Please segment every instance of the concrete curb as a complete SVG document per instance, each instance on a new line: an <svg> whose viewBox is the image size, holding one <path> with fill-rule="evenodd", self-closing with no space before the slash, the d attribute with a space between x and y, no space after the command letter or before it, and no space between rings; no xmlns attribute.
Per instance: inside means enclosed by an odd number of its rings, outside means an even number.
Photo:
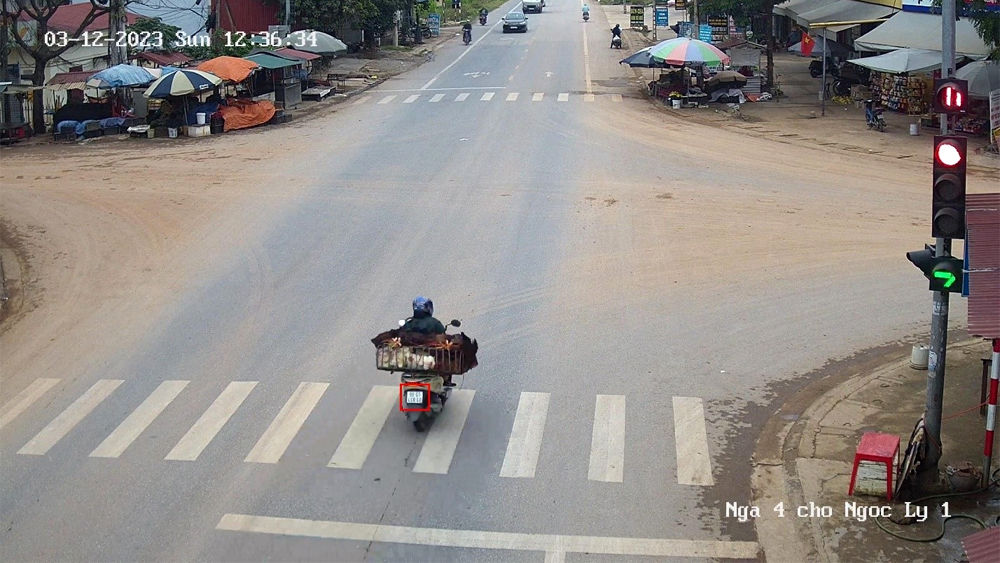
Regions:
<svg viewBox="0 0 1000 563"><path fill-rule="evenodd" d="M766 423L752 456L751 499L761 510L761 516L756 522L758 541L767 562L794 563L803 561L828 563L834 560L824 547L825 539L818 525L810 525L810 519L780 518L771 510L781 501L786 507L803 505L821 499L805 499L797 467L797 458L810 458L812 452L803 451L803 440L818 435L821 422L839 404L866 386L889 373L909 365L909 357L899 358L899 352L894 352L895 360L886 361L871 369L824 377L808 385L779 408ZM964 349L980 344L982 339L970 338L949 346L949 350ZM799 415L794 414L795 408L788 406L810 400L809 406Z"/></svg>

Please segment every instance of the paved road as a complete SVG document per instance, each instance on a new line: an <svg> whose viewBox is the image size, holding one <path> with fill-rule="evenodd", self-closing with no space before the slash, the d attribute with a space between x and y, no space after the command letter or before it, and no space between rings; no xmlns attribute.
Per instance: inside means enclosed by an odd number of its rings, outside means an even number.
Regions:
<svg viewBox="0 0 1000 563"><path fill-rule="evenodd" d="M99 360L80 361L71 373L50 373L39 363L34 384L4 391L2 412L2 560L611 561L627 556L755 558L754 526L722 517L725 501L747 502L754 428L780 389L772 386L858 348L899 338L920 328L929 316L920 281L897 259L908 238L868 221L872 196L857 175L819 162L788 162L730 136L721 141L696 127L650 115L610 51L603 14L583 25L576 0L551 0L544 13L530 16L528 34L500 34L497 10L469 47L450 41L435 60L350 102L334 116L303 127L317 140L312 151L286 166L311 181L285 198L275 191L267 219L214 249L216 260L177 292L176 299L136 345ZM439 318L462 318L464 330L481 340L480 362L430 432L418 435L394 409L394 376L373 371L369 338L404 316L416 294L434 297ZM903 180L886 179L889 192L877 201L901 209L893 223L908 225L924 212ZM857 218L860 231L838 228L844 217Z"/></svg>

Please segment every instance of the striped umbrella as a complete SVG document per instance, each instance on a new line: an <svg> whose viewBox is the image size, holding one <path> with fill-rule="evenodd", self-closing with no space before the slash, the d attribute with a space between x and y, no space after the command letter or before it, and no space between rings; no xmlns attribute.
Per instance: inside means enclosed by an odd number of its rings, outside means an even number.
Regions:
<svg viewBox="0 0 1000 563"><path fill-rule="evenodd" d="M670 65L681 66L688 64L701 64L709 66L717 66L730 63L730 57L717 48L708 43L698 40L684 37L668 40L660 43L650 48L650 52L654 60Z"/></svg>
<svg viewBox="0 0 1000 563"><path fill-rule="evenodd" d="M162 76L151 84L143 94L147 98L165 98L171 96L183 96L197 92L209 90L222 83L222 79L215 75L207 72L191 69L177 69L176 71Z"/></svg>

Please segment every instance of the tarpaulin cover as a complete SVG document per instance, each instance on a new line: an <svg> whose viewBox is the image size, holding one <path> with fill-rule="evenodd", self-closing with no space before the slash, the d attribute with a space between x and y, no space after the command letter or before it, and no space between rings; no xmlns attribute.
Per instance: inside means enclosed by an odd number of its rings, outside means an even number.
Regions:
<svg viewBox="0 0 1000 563"><path fill-rule="evenodd" d="M246 59L228 56L221 56L206 61L195 67L199 70L212 73L226 81L238 83L246 79L259 66L256 62Z"/></svg>
<svg viewBox="0 0 1000 563"><path fill-rule="evenodd" d="M462 354L452 354L451 358L460 358L463 365L442 365L436 367L443 372L461 374L470 370L478 365L476 354L478 350L478 344L476 340L471 339L463 333L457 334L427 334L411 332L395 329L380 334L371 340L377 349L414 347L437 350L460 351Z"/></svg>
<svg viewBox="0 0 1000 563"><path fill-rule="evenodd" d="M224 131L243 129L266 123L276 114L276 108L272 102L265 100L255 102L243 100L230 100L228 106L219 107L219 111L224 119Z"/></svg>

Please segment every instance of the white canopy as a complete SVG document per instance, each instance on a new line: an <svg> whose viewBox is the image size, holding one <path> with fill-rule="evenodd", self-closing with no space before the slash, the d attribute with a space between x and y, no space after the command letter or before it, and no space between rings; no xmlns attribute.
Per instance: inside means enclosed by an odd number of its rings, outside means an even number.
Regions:
<svg viewBox="0 0 1000 563"><path fill-rule="evenodd" d="M855 49L880 52L906 48L930 50L941 50L942 24L940 15L911 12L899 12L870 32L855 40ZM985 58L991 51L984 43L967 17L956 21L956 54L976 59Z"/></svg>
<svg viewBox="0 0 1000 563"><path fill-rule="evenodd" d="M960 69L956 70L955 78L967 80L969 84L969 93L970 97L985 99L989 99L991 91L1000 89L1000 62L992 61L977 61L968 64Z"/></svg>
<svg viewBox="0 0 1000 563"><path fill-rule="evenodd" d="M849 62L879 72L895 74L918 72L925 72L941 68L943 56L941 51L937 51L917 49L900 49L891 52L876 56L850 60ZM956 59L962 58L959 55Z"/></svg>
<svg viewBox="0 0 1000 563"><path fill-rule="evenodd" d="M898 11L894 8L852 0L835 0L806 11L799 12L792 18L799 24L807 27L813 24L824 22L835 22L856 21L876 19L887 17Z"/></svg>

